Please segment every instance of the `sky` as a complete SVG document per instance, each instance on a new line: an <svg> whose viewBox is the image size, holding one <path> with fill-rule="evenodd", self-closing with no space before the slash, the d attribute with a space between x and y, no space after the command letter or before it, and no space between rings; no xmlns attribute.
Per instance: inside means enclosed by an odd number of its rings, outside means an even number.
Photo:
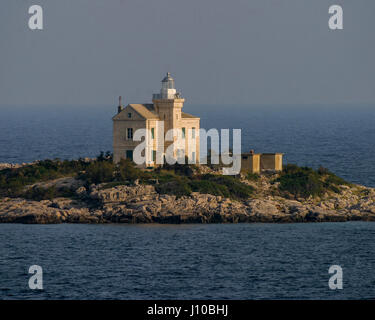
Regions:
<svg viewBox="0 0 375 320"><path fill-rule="evenodd" d="M120 94L125 104L151 102L152 93L159 92L161 80L167 71L171 72L187 104L325 104L356 103L375 104L375 18L375 1L370 0L143 0L2 0L0 6L0 105L85 105L116 105ZM328 8L334 4L342 5L344 13L344 29L332 31L328 27ZM31 31L28 27L28 8L35 4L42 6L44 14L44 29Z"/></svg>

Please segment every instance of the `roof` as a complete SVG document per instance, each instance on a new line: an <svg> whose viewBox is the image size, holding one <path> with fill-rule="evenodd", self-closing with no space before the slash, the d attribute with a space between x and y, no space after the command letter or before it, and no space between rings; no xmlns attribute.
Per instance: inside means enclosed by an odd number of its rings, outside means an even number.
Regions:
<svg viewBox="0 0 375 320"><path fill-rule="evenodd" d="M263 154L259 153L253 153L247 152L245 153L241 153L242 156L253 156L257 155L258 156Z"/></svg>
<svg viewBox="0 0 375 320"><path fill-rule="evenodd" d="M130 105L126 106L131 108L143 118L146 119L154 119L159 120L160 118L158 114L156 112L153 104L128 104ZM126 111L124 114L125 107L124 110L117 114L113 117L113 120L129 120L126 116ZM182 119L198 119L200 118L189 114L181 111L181 115Z"/></svg>
<svg viewBox="0 0 375 320"><path fill-rule="evenodd" d="M241 153L241 156L261 156L266 155L264 156L269 156L284 155L284 153L254 153L244 152L246 153Z"/></svg>
<svg viewBox="0 0 375 320"><path fill-rule="evenodd" d="M192 118L199 119L199 117L194 116L190 114L183 112L181 112L181 117L184 118Z"/></svg>
<svg viewBox="0 0 375 320"><path fill-rule="evenodd" d="M159 117L157 113L155 113L155 110L153 104L130 104L128 105L132 108L143 117L147 119L159 119Z"/></svg>
<svg viewBox="0 0 375 320"><path fill-rule="evenodd" d="M115 115L112 119L115 120L130 120L126 117L125 113L126 113L125 109L129 107L132 109L143 118L146 119L159 119L159 115L155 112L153 104L129 104L119 113Z"/></svg>
<svg viewBox="0 0 375 320"><path fill-rule="evenodd" d="M171 76L170 72L167 72L166 76L163 78L162 82L174 81L174 80Z"/></svg>

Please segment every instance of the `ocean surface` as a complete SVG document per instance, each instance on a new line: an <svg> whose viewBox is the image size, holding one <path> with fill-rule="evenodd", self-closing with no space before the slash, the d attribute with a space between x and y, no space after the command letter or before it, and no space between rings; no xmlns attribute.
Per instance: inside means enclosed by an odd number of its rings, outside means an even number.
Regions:
<svg viewBox="0 0 375 320"><path fill-rule="evenodd" d="M191 299L375 299L375 242L375 223L352 222L347 223L275 224L158 225L20 225L0 224L0 298L7 299ZM28 285L29 277L28 268L32 265L40 265L43 270L43 290L29 290ZM341 265L343 272L343 290L329 290L328 281L331 276L328 272L330 265Z"/></svg>
<svg viewBox="0 0 375 320"><path fill-rule="evenodd" d="M0 224L0 299L354 299L375 299L375 223L349 222L348 223L199 225L32 225ZM349 181L375 187L375 106L321 106L185 106L184 111L199 115L203 128L242 128L242 150L253 149L257 152L285 152L284 162L315 167L322 165ZM112 150L112 117L116 111L115 106L71 107L12 107L0 106L0 162L22 163L45 158L71 159L81 157L94 157L101 151ZM44 291L28 289L28 267L39 264L43 269ZM328 286L330 265L340 265L343 269L343 290L330 290Z"/></svg>

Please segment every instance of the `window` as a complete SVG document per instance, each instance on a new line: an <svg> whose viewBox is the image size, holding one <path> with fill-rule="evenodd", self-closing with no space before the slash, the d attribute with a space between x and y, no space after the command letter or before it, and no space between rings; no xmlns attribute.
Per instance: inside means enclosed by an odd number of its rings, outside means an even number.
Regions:
<svg viewBox="0 0 375 320"><path fill-rule="evenodd" d="M192 127L192 138L195 139L195 127Z"/></svg>
<svg viewBox="0 0 375 320"><path fill-rule="evenodd" d="M152 153L152 161L155 162L156 160L156 150L153 150Z"/></svg>
<svg viewBox="0 0 375 320"><path fill-rule="evenodd" d="M130 113L128 113L128 118L131 118L132 116L132 114Z"/></svg>
<svg viewBox="0 0 375 320"><path fill-rule="evenodd" d="M244 160L247 160L249 158L246 156L242 156L243 161Z"/></svg>
<svg viewBox="0 0 375 320"><path fill-rule="evenodd" d="M132 160L133 160L133 150L126 150L126 158Z"/></svg>
<svg viewBox="0 0 375 320"><path fill-rule="evenodd" d="M128 128L127 131L127 139L133 139L133 128Z"/></svg>
<svg viewBox="0 0 375 320"><path fill-rule="evenodd" d="M154 128L151 128L151 139L154 139L154 130L155 132Z"/></svg>
<svg viewBox="0 0 375 320"><path fill-rule="evenodd" d="M182 129L182 138L185 139L186 128L184 126Z"/></svg>

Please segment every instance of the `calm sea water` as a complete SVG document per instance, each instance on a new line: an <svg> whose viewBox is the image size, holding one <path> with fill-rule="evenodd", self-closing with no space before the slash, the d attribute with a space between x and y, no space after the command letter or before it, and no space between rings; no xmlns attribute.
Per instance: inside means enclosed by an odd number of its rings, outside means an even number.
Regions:
<svg viewBox="0 0 375 320"><path fill-rule="evenodd" d="M182 225L178 226L154 225L0 225L0 298L53 299L258 299L362 299L375 298L375 275L373 271L375 266L375 224L359 222L345 223L295 224ZM38 292L28 289L28 267L35 264L42 266L44 274L44 290ZM343 269L343 289L333 291L328 288L328 270L331 265L340 265Z"/></svg>
<svg viewBox="0 0 375 320"><path fill-rule="evenodd" d="M285 162L316 167L323 165L339 175L353 182L375 187L375 105L299 106L187 106L183 109L201 117L201 126L205 128L242 128L242 148L247 151L253 149L257 152L285 152ZM116 112L116 106L74 107L12 107L0 106L0 162L25 162L47 158L64 158L93 157L101 151L112 150L112 123L111 118Z"/></svg>
<svg viewBox="0 0 375 320"><path fill-rule="evenodd" d="M360 222L344 223L298 224L185 225L180 226L147 225L0 225L0 298L55 299L185 299L191 298L205 299L295 299L328 299L375 298L375 240L375 224ZM242 145L244 150L254 149L258 152L284 152L286 162L316 167L322 165L350 181L375 187L375 106L186 106L185 111L201 116L201 126L207 128L242 128ZM0 107L0 162L27 162L35 159L93 157L101 150L112 150L112 117L116 107ZM44 291L36 292L28 289L28 267L35 264L42 266L44 273ZM344 273L344 290L333 291L328 288L328 267L335 264L342 266Z"/></svg>

